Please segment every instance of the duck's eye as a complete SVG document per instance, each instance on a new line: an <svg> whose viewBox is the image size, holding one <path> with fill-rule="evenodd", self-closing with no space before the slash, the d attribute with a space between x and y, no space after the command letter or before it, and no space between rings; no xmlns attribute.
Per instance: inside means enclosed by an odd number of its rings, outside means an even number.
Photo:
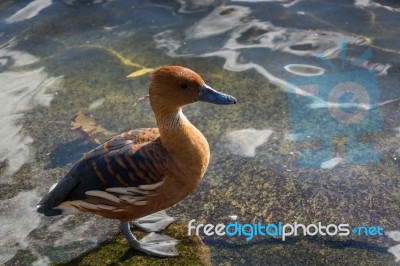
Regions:
<svg viewBox="0 0 400 266"><path fill-rule="evenodd" d="M188 87L188 85L186 84L182 84L181 87L181 89L187 89Z"/></svg>

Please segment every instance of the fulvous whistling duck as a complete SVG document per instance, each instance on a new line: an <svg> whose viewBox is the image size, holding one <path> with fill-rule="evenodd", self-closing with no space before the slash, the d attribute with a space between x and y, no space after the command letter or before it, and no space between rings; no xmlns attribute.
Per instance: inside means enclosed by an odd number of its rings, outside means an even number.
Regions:
<svg viewBox="0 0 400 266"><path fill-rule="evenodd" d="M180 66L165 66L152 71L149 92L150 101L158 124L158 128L145 128L132 130L116 136L86 154L79 160L59 183L44 196L37 206L37 211L47 216L54 216L63 214L92 213L108 218L120 220L120 230L126 238L130 246L151 255L165 257L178 255L175 246L177 241L169 237L154 232L139 240L130 232L129 221L150 215L172 206L186 197L196 188L203 177L209 163L210 153L208 142L199 130L191 124L182 112L181 107L194 102L200 101L223 105L236 104L236 99L231 96L217 91L208 86L198 74L191 70ZM149 218L157 220L157 215ZM161 211L158 215L162 216Z"/></svg>

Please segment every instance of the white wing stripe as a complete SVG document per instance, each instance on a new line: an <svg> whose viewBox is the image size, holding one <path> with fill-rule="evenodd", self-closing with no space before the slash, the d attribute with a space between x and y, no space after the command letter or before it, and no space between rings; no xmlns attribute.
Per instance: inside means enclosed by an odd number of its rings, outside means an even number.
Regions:
<svg viewBox="0 0 400 266"><path fill-rule="evenodd" d="M114 187L112 188L107 188L106 191L109 192L121 194L129 194L129 192L128 192L126 187Z"/></svg>
<svg viewBox="0 0 400 266"><path fill-rule="evenodd" d="M106 205L100 204L95 205L99 207L98 208L105 210L110 210L112 211L116 209L117 207Z"/></svg>
<svg viewBox="0 0 400 266"><path fill-rule="evenodd" d="M164 182L164 180L162 181L157 183L145 185L140 185L138 188L141 190L153 190L161 186Z"/></svg>
<svg viewBox="0 0 400 266"><path fill-rule="evenodd" d="M120 204L121 203L126 202L133 205L142 206L147 204L146 198L146 194L148 194L152 191L161 186L164 182L164 180L157 183L151 184L141 185L137 187L117 187L107 188L106 191L92 190L84 193L88 196L96 197L107 200L111 202ZM100 204L94 204L83 201L76 205L87 209L94 210L108 210L116 212L124 211L116 207L108 205Z"/></svg>

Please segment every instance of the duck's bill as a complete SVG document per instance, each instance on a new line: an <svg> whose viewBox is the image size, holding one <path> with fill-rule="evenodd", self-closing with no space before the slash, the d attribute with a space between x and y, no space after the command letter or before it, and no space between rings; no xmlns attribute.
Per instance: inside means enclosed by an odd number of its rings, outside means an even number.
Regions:
<svg viewBox="0 0 400 266"><path fill-rule="evenodd" d="M198 100L199 101L207 102L222 105L236 104L238 102L237 101L233 96L219 92L213 89L207 85L203 85L205 86L202 86Z"/></svg>

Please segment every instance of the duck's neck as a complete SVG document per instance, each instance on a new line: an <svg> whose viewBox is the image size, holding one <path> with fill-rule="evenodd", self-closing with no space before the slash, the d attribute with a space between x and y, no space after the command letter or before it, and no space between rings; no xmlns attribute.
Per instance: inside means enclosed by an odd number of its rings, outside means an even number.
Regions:
<svg viewBox="0 0 400 266"><path fill-rule="evenodd" d="M160 113L156 113L156 117L159 128L162 143L164 147L172 157L174 160L176 165L184 172L188 171L189 173L197 178L201 179L208 165L210 154L208 142L199 130L191 124L182 112L181 108L173 111Z"/></svg>

